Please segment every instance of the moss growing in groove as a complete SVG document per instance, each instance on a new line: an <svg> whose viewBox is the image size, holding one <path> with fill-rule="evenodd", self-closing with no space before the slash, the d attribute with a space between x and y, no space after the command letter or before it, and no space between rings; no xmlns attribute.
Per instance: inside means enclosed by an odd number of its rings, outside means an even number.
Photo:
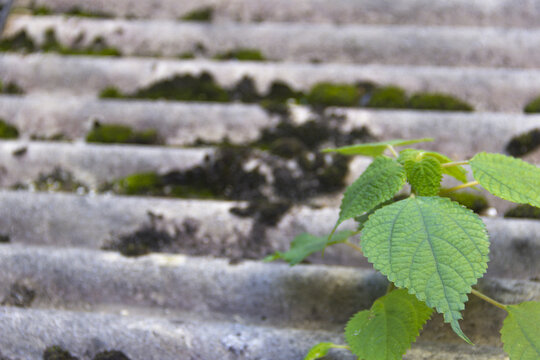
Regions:
<svg viewBox="0 0 540 360"><path fill-rule="evenodd" d="M272 82L266 95L265 94L265 99L276 102L285 102L290 99L299 100L305 96L301 91L296 91L291 88L288 84L281 80L277 80Z"/></svg>
<svg viewBox="0 0 540 360"><path fill-rule="evenodd" d="M535 150L540 147L540 129L534 129L526 133L515 136L510 141L506 146L506 150L508 154L517 157L522 156Z"/></svg>
<svg viewBox="0 0 540 360"><path fill-rule="evenodd" d="M0 139L15 139L19 137L19 132L17 128L16 127L6 123L3 119L0 118Z"/></svg>
<svg viewBox="0 0 540 360"><path fill-rule="evenodd" d="M214 10L212 7L202 7L204 8L196 9L180 17L180 20L185 21L191 21L208 22L212 21Z"/></svg>
<svg viewBox="0 0 540 360"><path fill-rule="evenodd" d="M76 55L99 56L121 56L121 53L118 49L108 46L104 38L99 36L94 39L91 44L85 47L78 46L74 47L66 47L58 42L54 29L47 29L45 33L44 41L40 48L45 52L53 52L65 55ZM80 43L80 37L74 43Z"/></svg>
<svg viewBox="0 0 540 360"><path fill-rule="evenodd" d="M464 111L468 112L473 111L473 107L467 103L450 95L438 93L417 93L411 97L409 101L408 108L412 109L423 110L454 111Z"/></svg>
<svg viewBox="0 0 540 360"><path fill-rule="evenodd" d="M388 86L375 89L365 107L374 108L384 108L401 109L407 107L407 96L404 90L398 87L394 86Z"/></svg>
<svg viewBox="0 0 540 360"><path fill-rule="evenodd" d="M515 207L507 211L504 215L505 218L523 218L536 219L540 219L540 208L535 207L527 204L523 204Z"/></svg>
<svg viewBox="0 0 540 360"><path fill-rule="evenodd" d="M266 59L260 50L254 49L244 48L233 50L224 53L218 54L213 59L220 60L227 60L250 61L266 61Z"/></svg>
<svg viewBox="0 0 540 360"><path fill-rule="evenodd" d="M179 55L178 56L179 59L187 60L190 59L195 59L195 54L192 52L185 52Z"/></svg>
<svg viewBox="0 0 540 360"><path fill-rule="evenodd" d="M540 97L537 97L531 101L525 106L524 111L526 113L539 113L540 111Z"/></svg>
<svg viewBox="0 0 540 360"><path fill-rule="evenodd" d="M310 105L318 107L336 106L351 107L358 106L362 95L360 90L356 85L342 84L337 84L326 82L315 84L307 96L307 101Z"/></svg>
<svg viewBox="0 0 540 360"><path fill-rule="evenodd" d="M209 73L204 72L198 77L189 74L185 75L177 75L171 78L159 81L145 88L137 90L133 95L127 95L127 97L143 99L161 99L183 101L203 101L226 102L230 101L228 92L217 84Z"/></svg>
<svg viewBox="0 0 540 360"><path fill-rule="evenodd" d="M101 352L95 355L93 359L94 360L130 360L123 352L114 350L110 350L112 351L107 351Z"/></svg>
<svg viewBox="0 0 540 360"><path fill-rule="evenodd" d="M67 351L59 346L58 347L57 345L46 348L43 354L43 360L77 360L79 359L73 356Z"/></svg>
<svg viewBox="0 0 540 360"><path fill-rule="evenodd" d="M70 16L80 17L93 18L114 18L114 15L109 13L97 11L91 11L85 10L79 7L75 6L76 7L73 7L65 13L65 15Z"/></svg>
<svg viewBox="0 0 540 360"><path fill-rule="evenodd" d="M32 9L32 15L37 16L47 16L52 14L53 13L51 9L44 5L41 5Z"/></svg>
<svg viewBox="0 0 540 360"><path fill-rule="evenodd" d="M141 173L133 174L121 179L117 180L113 186L113 188L118 194L133 195L159 195L163 186L162 178L157 173L151 172L147 172L145 173Z"/></svg>
<svg viewBox="0 0 540 360"><path fill-rule="evenodd" d="M111 98L116 99L125 98L125 95L117 88L113 86L111 86L102 90L99 94L99 98Z"/></svg>
<svg viewBox="0 0 540 360"><path fill-rule="evenodd" d="M37 48L34 42L31 37L29 37L25 30L21 30L9 38L5 38L0 40L0 52L6 52L10 51L28 53L33 52L37 50Z"/></svg>
<svg viewBox="0 0 540 360"><path fill-rule="evenodd" d="M260 101L261 97L258 93L252 78L248 76L244 76L235 86L232 90L229 91L230 101L240 101L244 103L255 103Z"/></svg>
<svg viewBox="0 0 540 360"><path fill-rule="evenodd" d="M489 205L488 202L484 196L479 195L468 192L457 192L451 193L444 195L444 196L449 198L454 201L457 202L475 212L479 214L488 208Z"/></svg>
<svg viewBox="0 0 540 360"><path fill-rule="evenodd" d="M159 137L157 131L154 129L149 129L142 131L135 131L127 126L115 124L103 124L95 123L93 129L87 134L86 141L90 143L114 143L137 144L148 145L161 144L162 142Z"/></svg>
<svg viewBox="0 0 540 360"><path fill-rule="evenodd" d="M0 234L0 243L9 243L10 241L10 236L7 234Z"/></svg>

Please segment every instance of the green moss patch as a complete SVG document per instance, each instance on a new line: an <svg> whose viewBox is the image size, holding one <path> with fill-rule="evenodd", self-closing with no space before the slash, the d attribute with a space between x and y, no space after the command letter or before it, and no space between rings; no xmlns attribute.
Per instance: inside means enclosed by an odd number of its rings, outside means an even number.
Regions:
<svg viewBox="0 0 540 360"><path fill-rule="evenodd" d="M266 59L260 50L254 49L243 48L241 49L233 50L220 54L216 55L214 58L218 60L228 60L251 61L265 61Z"/></svg>
<svg viewBox="0 0 540 360"><path fill-rule="evenodd" d="M95 123L93 129L86 135L86 141L90 143L105 143L109 144L114 143L152 145L157 145L162 143L156 129L150 129L142 131L135 131L128 126L115 124L103 124Z"/></svg>
<svg viewBox="0 0 540 360"><path fill-rule="evenodd" d="M208 22L212 21L214 10L212 7L202 7L204 8L196 9L186 14L180 18L180 20L185 21L189 21Z"/></svg>
<svg viewBox="0 0 540 360"><path fill-rule="evenodd" d="M388 108L399 109L406 108L408 100L406 93L403 89L393 86L388 86L375 89L372 93L369 100L366 105L366 107L373 108Z"/></svg>
<svg viewBox="0 0 540 360"><path fill-rule="evenodd" d="M49 173L39 175L37 179L28 185L22 184L18 184L13 187L16 189L27 189L32 188L38 191L56 192L58 191L69 192L88 193L89 187L75 179L72 173L59 167L56 167Z"/></svg>
<svg viewBox="0 0 540 360"><path fill-rule="evenodd" d="M93 360L130 360L123 352L114 350L109 350L111 351L107 351L101 352L99 353L94 356Z"/></svg>
<svg viewBox="0 0 540 360"><path fill-rule="evenodd" d="M59 346L55 345L56 346L51 346L45 349L44 353L43 354L43 360L77 360L79 359L71 355L71 353L64 349Z"/></svg>
<svg viewBox="0 0 540 360"><path fill-rule="evenodd" d="M518 157L525 155L539 148L540 146L540 129L535 129L526 133L515 136L510 141L506 146L506 150L510 155Z"/></svg>
<svg viewBox="0 0 540 360"><path fill-rule="evenodd" d="M525 106L524 111L526 113L539 113L540 111L540 97L538 97L534 99Z"/></svg>
<svg viewBox="0 0 540 360"><path fill-rule="evenodd" d="M419 93L412 96L409 101L408 108L412 109L421 110L453 111L464 111L468 112L473 111L473 107L465 102L454 97L453 96L439 93Z"/></svg>
<svg viewBox="0 0 540 360"><path fill-rule="evenodd" d="M0 118L0 139L15 139L19 137L19 132L16 127L6 123L3 119Z"/></svg>
<svg viewBox="0 0 540 360"><path fill-rule="evenodd" d="M99 95L100 98L107 98L118 99L125 98L125 95L117 88L113 86L111 86L102 90Z"/></svg>
<svg viewBox="0 0 540 360"><path fill-rule="evenodd" d="M95 123L93 129L86 136L86 141L90 143L115 144L129 144L152 145L158 145L162 143L156 130L152 129L141 131L135 131L128 126L113 124L103 124Z"/></svg>
<svg viewBox="0 0 540 360"><path fill-rule="evenodd" d="M9 293L5 297L0 304L3 306L29 307L35 299L36 293L31 287L26 284L16 282L10 286Z"/></svg>
<svg viewBox="0 0 540 360"><path fill-rule="evenodd" d="M228 92L217 84L209 73L204 72L197 77L190 75L178 75L172 78L159 81L145 88L138 90L134 93L125 97L143 99L159 99L183 101L201 101L224 102L230 101Z"/></svg>
<svg viewBox="0 0 540 360"><path fill-rule="evenodd" d="M141 173L133 174L124 178L117 180L114 186L114 190L118 193L128 195L161 195L163 184L162 178L157 174L152 172L147 172L145 173Z"/></svg>
<svg viewBox="0 0 540 360"><path fill-rule="evenodd" d="M488 202L484 196L479 195L468 192L455 192L444 195L444 196L449 198L454 201L455 201L468 208L476 213L480 214L487 209L489 205Z"/></svg>
<svg viewBox="0 0 540 360"><path fill-rule="evenodd" d="M73 47L67 47L59 43L56 37L55 31L52 29L48 29L45 33L45 39L40 49L45 52L50 52L59 53L65 55L75 55L98 56L121 56L121 53L118 49L108 46L104 38L102 37L97 37L86 47L78 45L82 39L78 39Z"/></svg>
<svg viewBox="0 0 540 360"><path fill-rule="evenodd" d="M46 16L51 15L53 14L52 10L48 7L44 5L40 5L32 9L32 15L37 16Z"/></svg>
<svg viewBox="0 0 540 360"><path fill-rule="evenodd" d="M313 106L325 107L328 106L337 106L350 107L359 106L361 97L362 95L359 88L355 85L343 84L336 84L327 82L323 82L315 85L308 94L306 99L309 104Z"/></svg>
<svg viewBox="0 0 540 360"><path fill-rule="evenodd" d="M40 46L36 45L32 39L27 34L25 30L22 30L10 38L6 38L0 41L0 51L5 52L14 52L29 53L38 51L58 53L64 55L76 55L99 56L121 56L121 52L116 48L108 46L103 37L96 37L88 46L80 46L81 39L80 38L70 47L60 44L56 37L54 29L47 29L44 35L44 41Z"/></svg>
<svg viewBox="0 0 540 360"><path fill-rule="evenodd" d="M4 38L0 40L0 52L9 52L7 51L16 52L28 53L32 52L37 51L37 47L31 37L29 37L25 30L21 30L9 38Z"/></svg>
<svg viewBox="0 0 540 360"><path fill-rule="evenodd" d="M17 85L16 83L12 82L10 82L5 85L0 81L0 93L8 94L13 95L19 95L24 94L24 90Z"/></svg>
<svg viewBox="0 0 540 360"><path fill-rule="evenodd" d="M114 18L114 15L109 13L98 11L92 11L86 10L78 7L74 7L64 13L66 14L64 15L77 17L94 18Z"/></svg>
<svg viewBox="0 0 540 360"><path fill-rule="evenodd" d="M524 205L519 205L507 211L504 215L505 218L522 218L535 219L540 220L540 208L535 207L527 204L522 204Z"/></svg>

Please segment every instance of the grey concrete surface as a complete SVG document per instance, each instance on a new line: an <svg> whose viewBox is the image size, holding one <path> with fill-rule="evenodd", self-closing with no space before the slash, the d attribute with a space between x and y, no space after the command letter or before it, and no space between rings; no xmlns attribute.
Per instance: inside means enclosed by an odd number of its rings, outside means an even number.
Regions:
<svg viewBox="0 0 540 360"><path fill-rule="evenodd" d="M337 0L330 2L323 0L300 0L296 1L280 0L269 2L265 0L186 0L179 2L172 0L161 0L154 2L143 2L135 0L119 0L115 1L97 0L90 2L83 0L37 0L36 5L46 5L57 11L68 11L76 6L84 9L111 13L120 16L176 19L194 10L211 6L215 11L215 21L272 21L340 23L367 23L445 25L469 25L474 26L489 25L525 27L535 27L540 13L538 3L534 0L501 0L496 2L489 0L458 0L450 2L443 0L382 0ZM30 1L18 0L22 6Z"/></svg>
<svg viewBox="0 0 540 360"><path fill-rule="evenodd" d="M2 191L0 195L0 228L3 235L9 235L12 244L44 245L94 249L101 248L120 236L133 233L146 225L150 226L149 213L164 217L158 228L172 229L181 228L187 223L196 227L195 234L185 235L178 240L189 244L194 241L200 244L198 249L186 244L179 252L242 259L243 249L262 242L265 246L260 249L260 258L277 250L284 251L288 249L293 238L304 231L323 236L329 233L337 218L339 210L335 208L314 209L302 206L294 207L287 212L276 226L265 227L265 233L253 234L255 224L253 219L239 217L232 214L229 209L243 204L234 202L159 199L110 196L80 196L69 194L52 194ZM540 241L537 236L540 231L540 222L532 220L484 218L491 242L488 276L529 280L540 277ZM310 262L319 264L346 265L367 268L371 267L363 257L344 245L328 247L323 258L319 253L309 257ZM346 223L343 228L354 228L354 223Z"/></svg>
<svg viewBox="0 0 540 360"><path fill-rule="evenodd" d="M69 139L83 139L94 122L128 125L137 130L156 129L167 145L189 146L199 140L211 143L220 142L227 138L233 143L240 144L256 140L264 129L276 126L280 120L255 105L180 102L104 100L97 100L89 98L57 96L0 96L0 118L17 127L23 138L29 138L33 135L48 137L63 133ZM345 133L365 125L373 135L383 140L402 138L406 139L430 137L436 138L433 143L422 143L420 147L441 152L456 160L466 159L481 151L504 153L507 143L515 136L540 127L540 116L509 113L463 113L342 109L330 108L325 114L335 114L346 117L341 126ZM306 107L292 106L292 120L299 124L312 118L314 114Z"/></svg>
<svg viewBox="0 0 540 360"><path fill-rule="evenodd" d="M138 130L156 129L166 144L183 146L192 145L198 140L211 143L221 142L227 137L233 144L243 144L257 139L265 128L275 126L279 120L255 105L184 102L95 100L90 98L55 96L20 97L16 96L0 96L0 118L17 127L23 138L29 138L33 135L49 138L60 133L71 139L84 139L96 120L103 124L122 124Z"/></svg>
<svg viewBox="0 0 540 360"><path fill-rule="evenodd" d="M246 261L231 265L227 259L210 259L180 255L154 254L137 258L127 258L117 253L70 248L44 247L34 247L26 245L0 245L0 267L2 274L0 281L1 298L5 297L11 284L24 282L37 293L34 302L61 307L71 304L121 304L127 306L142 306L179 310L203 316L215 313L260 322L263 317L272 323L291 324L295 327L302 327L304 323L317 323L334 324L340 327L358 310L369 307L373 301L385 292L387 284L384 276L371 270L313 265L291 267L287 264L267 264L260 262Z"/></svg>
<svg viewBox="0 0 540 360"><path fill-rule="evenodd" d="M131 21L115 19L107 20L57 16L47 17L13 16L4 34L7 38L24 30L38 43L43 43L46 30L54 29L57 38L64 46L69 47L76 42L81 46L89 45L96 37L102 37L108 45L117 48L125 56L157 56L176 57L188 53L210 57L243 48L257 49L269 60L307 62L313 61L328 62L399 65L472 66L536 68L540 66L540 57L534 49L540 47L540 29L521 29L425 26L402 26L307 24L303 23L221 24L183 23L175 21Z"/></svg>
<svg viewBox="0 0 540 360"><path fill-rule="evenodd" d="M210 154L214 151L206 148L190 149L181 149L146 146L111 145L94 145L79 142L74 143L33 142L21 141L2 141L0 145L0 169L1 173L0 184L5 187L13 186L18 183L27 184L37 179L40 174L47 175L53 172L56 167L70 172L76 180L88 186L95 188L105 182L140 172L165 172L175 169L187 169L202 163L206 155Z"/></svg>
<svg viewBox="0 0 540 360"><path fill-rule="evenodd" d="M48 310L25 310L0 307L0 328L5 335L0 340L3 356L33 360L40 360L45 347L57 344L65 347L82 360L90 360L97 352L112 349L123 351L132 360L220 359L265 360L281 360L302 359L312 345L322 341L332 341L338 343L344 343L342 337L333 332L313 331L245 325L236 323L189 321L180 319L136 318L97 314ZM443 360L501 360L506 358L501 350L490 346L472 346L423 343L418 343L405 355L404 360L422 359ZM327 358L331 360L351 360L355 358L345 351L332 351Z"/></svg>
<svg viewBox="0 0 540 360"><path fill-rule="evenodd" d="M68 57L38 54L25 56L12 54L2 54L0 58L0 80L5 82L14 81L29 93L55 93L88 96L95 96L103 89L113 85L125 92L130 92L176 74L196 74L206 71L212 74L218 83L226 87L231 87L244 76L251 76L260 92L265 91L274 80L283 80L296 89L307 90L316 83L324 81L353 83L359 81L369 81L382 85L392 84L402 87L411 93L424 91L449 93L470 103L479 111L493 111L522 112L524 105L540 94L540 70L503 68L441 67L420 66L416 67L405 66L328 64L270 63L242 62L231 61L227 62L197 60L185 61L125 58L120 59L85 57Z"/></svg>

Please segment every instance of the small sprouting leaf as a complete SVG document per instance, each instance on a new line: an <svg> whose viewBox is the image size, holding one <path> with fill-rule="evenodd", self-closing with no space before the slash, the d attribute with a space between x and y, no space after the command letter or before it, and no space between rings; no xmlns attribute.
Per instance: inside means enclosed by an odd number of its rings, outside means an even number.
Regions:
<svg viewBox="0 0 540 360"><path fill-rule="evenodd" d="M442 177L442 169L439 162L435 159L427 156L419 161L409 160L405 162L405 167L407 174L407 178L409 182L418 195L425 196L434 196L438 194L440 189L440 184Z"/></svg>
<svg viewBox="0 0 540 360"><path fill-rule="evenodd" d="M343 348L345 347L341 345L337 345L329 342L322 342L312 347L308 353L305 357L304 360L314 360L319 359L327 355L330 349L335 348Z"/></svg>
<svg viewBox="0 0 540 360"><path fill-rule="evenodd" d="M399 287L405 287L428 305L444 315L445 321L450 323L454 331L465 341L470 342L460 328L459 320L472 285L483 275L487 268L489 244L485 226L479 216L449 199L437 197L411 197L382 208L370 216L362 232L362 250L369 261Z"/></svg>
<svg viewBox="0 0 540 360"><path fill-rule="evenodd" d="M361 359L372 360L399 360L415 340L423 326L432 314L432 309L412 295L408 294L406 289L398 289L391 292L375 301L370 310L361 311L352 317L345 329L345 336L352 352Z"/></svg>
<svg viewBox="0 0 540 360"><path fill-rule="evenodd" d="M402 164L409 160L414 160L418 161L424 158L430 157L435 159L441 164L452 162L453 160L442 154L437 152L431 151L411 149L406 149L401 151L397 160ZM460 181L464 183L467 182L467 171L463 167L458 165L459 166L443 167L442 170L443 174L451 176Z"/></svg>
<svg viewBox="0 0 540 360"><path fill-rule="evenodd" d="M344 221L351 218L359 216L373 209L378 205L392 198L402 187L406 180L406 174L404 168L396 161L387 157L381 156L374 159L363 174L352 184L346 190L341 204L339 217L335 227L336 228Z"/></svg>
<svg viewBox="0 0 540 360"><path fill-rule="evenodd" d="M403 140L392 140L383 142L369 143L355 145L337 148L325 149L324 148L323 152L336 152L340 153L344 155L358 155L371 156L375 157L383 154L389 145L394 146L403 146L423 142L430 142L434 140L431 138L421 138L423 139Z"/></svg>
<svg viewBox="0 0 540 360"><path fill-rule="evenodd" d="M354 234L354 231L346 230L334 234L330 239L326 236L317 236L307 233L303 233L295 237L291 244L290 249L286 252L277 252L266 257L263 261L273 261L279 259L281 259L287 262L291 265L296 265L315 252L323 251L327 246L337 244L345 241Z"/></svg>
<svg viewBox="0 0 540 360"><path fill-rule="evenodd" d="M508 305L506 309L508 313L501 330L501 338L503 342L503 348L508 354L511 360L535 360L540 359L540 302L525 302L515 305Z"/></svg>
<svg viewBox="0 0 540 360"><path fill-rule="evenodd" d="M474 178L489 192L503 199L518 203L529 204L533 206L540 207L540 168L519 159L499 154L483 153L479 153L470 160L470 164L473 171Z"/></svg>

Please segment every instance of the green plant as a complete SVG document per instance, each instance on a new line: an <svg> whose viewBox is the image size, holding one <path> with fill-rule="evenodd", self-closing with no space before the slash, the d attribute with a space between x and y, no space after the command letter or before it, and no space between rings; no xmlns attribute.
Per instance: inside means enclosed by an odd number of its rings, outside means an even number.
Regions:
<svg viewBox="0 0 540 360"><path fill-rule="evenodd" d="M487 270L489 240L483 221L476 213L445 196L454 191L480 185L492 194L509 201L540 207L540 168L518 159L499 154L479 153L469 160L455 162L438 152L409 149L397 153L394 147L428 141L432 139L400 140L358 145L325 150L346 155L373 156L373 161L366 170L345 192L337 222L329 237L318 237L308 234L298 235L287 252L279 252L267 257L268 261L282 259L293 265L302 261L308 256L340 242L363 253L376 269L388 277L390 283L387 294L377 300L369 310L360 311L350 319L345 329L346 346L323 342L313 347L305 359L310 360L322 357L332 348L347 348L361 359L370 360L400 359L414 341L434 310L440 313L458 336L467 342L472 343L460 328L461 313L470 293L507 312L501 331L504 348L512 360L531 360L540 358L540 302L526 302L514 305L503 304L472 288ZM354 218L358 224L357 230L334 232L343 221ZM456 179L462 184L448 189L441 189L441 181L444 174ZM403 199L393 198L408 181L412 193ZM470 165L475 181L467 182L467 173L463 165ZM360 245L349 239L361 233ZM383 155L387 150L393 157Z"/></svg>

